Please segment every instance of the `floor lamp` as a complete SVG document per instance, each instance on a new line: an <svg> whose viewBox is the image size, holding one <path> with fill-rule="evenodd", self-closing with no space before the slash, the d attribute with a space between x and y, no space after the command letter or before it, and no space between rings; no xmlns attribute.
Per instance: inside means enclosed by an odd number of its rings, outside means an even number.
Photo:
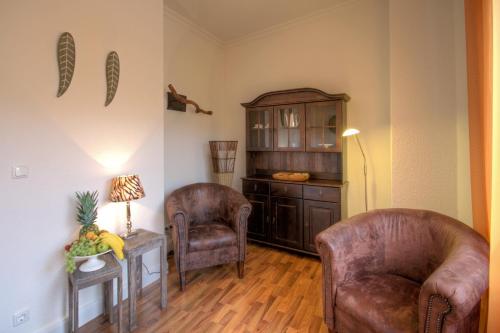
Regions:
<svg viewBox="0 0 500 333"><path fill-rule="evenodd" d="M366 157L363 149L358 137L358 134L361 132L357 129L353 128L349 128L344 131L342 135L344 137L354 136L361 152L363 159L363 164L364 162L363 169L364 175L365 205L365 211L368 211L367 198L367 168Z"/></svg>

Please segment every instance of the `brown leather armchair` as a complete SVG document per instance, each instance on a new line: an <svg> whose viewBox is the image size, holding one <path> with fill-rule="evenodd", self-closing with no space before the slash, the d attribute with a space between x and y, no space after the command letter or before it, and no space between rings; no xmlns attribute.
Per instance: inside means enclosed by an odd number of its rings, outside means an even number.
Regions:
<svg viewBox="0 0 500 333"><path fill-rule="evenodd" d="M478 332L480 299L488 284L489 246L481 236L463 223L435 212L405 209L384 209L357 215L332 226L316 236L316 245L321 257L323 270L324 315L326 324L331 332L350 332L354 333L375 332L427 332Z"/></svg>
<svg viewBox="0 0 500 333"><path fill-rule="evenodd" d="M177 189L167 198L166 207L168 218L173 228L172 240L174 244L175 260L180 279L181 290L185 289L186 280L185 275L186 271L235 262L237 263L239 277L243 278L246 252L247 219L251 211L251 206L243 195L229 187L211 183L197 183Z"/></svg>

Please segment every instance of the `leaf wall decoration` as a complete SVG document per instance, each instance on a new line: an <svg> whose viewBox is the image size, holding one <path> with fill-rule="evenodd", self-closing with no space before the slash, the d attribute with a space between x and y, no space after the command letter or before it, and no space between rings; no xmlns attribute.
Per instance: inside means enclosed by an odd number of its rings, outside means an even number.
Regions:
<svg viewBox="0 0 500 333"><path fill-rule="evenodd" d="M64 32L59 38L58 42L57 51L58 62L59 72L59 86L57 96L58 97L62 96L69 87L72 80L73 75L75 66L75 59L76 57L74 40L72 36L69 32Z"/></svg>
<svg viewBox="0 0 500 333"><path fill-rule="evenodd" d="M116 93L118 85L120 72L120 64L118 55L114 50L108 54L106 61L106 72L107 92L106 97L105 106L108 106L112 101Z"/></svg>

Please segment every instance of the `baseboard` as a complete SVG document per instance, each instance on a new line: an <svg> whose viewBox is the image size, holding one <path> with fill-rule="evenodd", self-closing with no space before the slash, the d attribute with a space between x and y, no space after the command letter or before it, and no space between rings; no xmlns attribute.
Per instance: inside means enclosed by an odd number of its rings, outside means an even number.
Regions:
<svg viewBox="0 0 500 333"><path fill-rule="evenodd" d="M90 321L94 319L103 313L103 301L102 296L98 299L93 301L85 304L80 305L79 321L81 326ZM35 333L64 333L68 332L67 326L68 324L68 317L66 316L63 318L61 318L35 331Z"/></svg>
<svg viewBox="0 0 500 333"><path fill-rule="evenodd" d="M104 311L102 294L96 300L80 305L79 321L81 326L103 314ZM38 329L33 333L64 333L68 332L67 326L68 324L68 317L66 316L56 320ZM143 274L143 287L145 287L159 279L159 274L148 275L146 271ZM150 267L148 266L151 272L156 272L160 271L160 264ZM123 299L125 302L128 298L128 287L125 285L123 289L124 294Z"/></svg>

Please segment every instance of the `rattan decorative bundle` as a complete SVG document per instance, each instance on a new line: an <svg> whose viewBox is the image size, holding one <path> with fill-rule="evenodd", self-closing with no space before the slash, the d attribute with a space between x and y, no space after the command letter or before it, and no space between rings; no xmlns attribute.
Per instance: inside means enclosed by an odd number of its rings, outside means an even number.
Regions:
<svg viewBox="0 0 500 333"><path fill-rule="evenodd" d="M215 177L215 182L223 185L230 186L232 185L236 155L238 141L209 141L210 146L213 170Z"/></svg>

